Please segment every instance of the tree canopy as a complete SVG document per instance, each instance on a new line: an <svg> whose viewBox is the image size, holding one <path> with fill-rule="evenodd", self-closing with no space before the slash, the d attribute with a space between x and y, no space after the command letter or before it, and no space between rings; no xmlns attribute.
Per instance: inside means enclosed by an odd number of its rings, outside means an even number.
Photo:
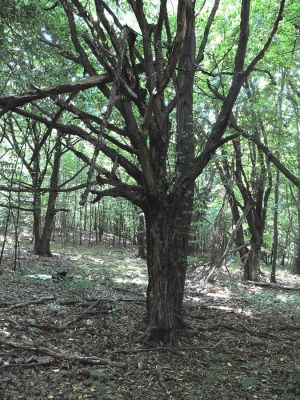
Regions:
<svg viewBox="0 0 300 400"><path fill-rule="evenodd" d="M95 204L107 196L125 198L143 211L146 224L148 277L146 337L173 342L176 330L183 326L183 300L189 240L198 182L203 182L208 170L218 174L220 180L211 184L224 190L229 200L234 224L240 227L235 238L244 269L244 278L256 280L265 239L269 201L273 188L281 183L290 188L295 204L299 195L299 46L300 2L286 0L198 1L178 0L177 4L164 0L154 2L139 0L118 1L62 0L57 2L20 0L7 2L0 12L1 67L0 80L1 86L0 109L3 147L13 148L31 179L30 184L14 179L0 187L3 192L34 193L35 236L41 239L35 248L38 253L50 254L49 242L55 215L62 209L56 206L57 193L82 189L78 202L84 207L89 200ZM44 229L41 234L40 221L41 198L39 194L45 191L49 193ZM86 171L86 181L78 184L75 179ZM274 183L275 167L283 174ZM279 207L279 190L274 198L275 208ZM48 189L42 186L48 173ZM242 225L244 218L247 222L246 233ZM61 163L67 172L62 176Z"/></svg>

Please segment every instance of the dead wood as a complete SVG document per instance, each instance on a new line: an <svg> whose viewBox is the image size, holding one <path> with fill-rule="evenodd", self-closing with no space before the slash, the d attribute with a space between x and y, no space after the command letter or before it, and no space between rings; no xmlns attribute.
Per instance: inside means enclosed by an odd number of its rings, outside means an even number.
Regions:
<svg viewBox="0 0 300 400"><path fill-rule="evenodd" d="M101 298L101 300L106 302L109 303L124 302L135 303L138 305L144 305L146 301L146 299L144 298L130 298L120 297L118 298ZM98 298L94 298L90 299L84 299L89 302L92 301L96 301L97 299ZM124 290L126 292L129 292L131 291ZM123 291L121 288L120 291ZM131 292L132 294L133 293L135 292ZM115 289L115 287L112 288Z"/></svg>
<svg viewBox="0 0 300 400"><path fill-rule="evenodd" d="M163 376L161 367L158 365L156 365L156 369L159 383L160 385L164 390L167 396L169 396L171 393L168 389L164 380L164 378Z"/></svg>
<svg viewBox="0 0 300 400"><path fill-rule="evenodd" d="M147 300L139 299L133 299L119 298L121 299L117 299L113 301L127 302L132 303L136 303L138 305L144 305L146 301Z"/></svg>
<svg viewBox="0 0 300 400"><path fill-rule="evenodd" d="M107 365L113 367L125 368L127 364L123 362L112 361L112 360L105 358L101 358L94 356L86 356L72 355L59 349L51 349L46 347L20 342L13 340L0 337L0 343L7 346L24 350L28 350L34 353L44 354L54 358L63 360L71 362L78 362L85 365Z"/></svg>
<svg viewBox="0 0 300 400"><path fill-rule="evenodd" d="M143 348L129 349L125 349L115 350L110 353L129 354L139 353L148 352L171 352L177 354L178 354L178 350L182 350L182 348L162 347L157 347L153 348Z"/></svg>
<svg viewBox="0 0 300 400"><path fill-rule="evenodd" d="M62 300L58 301L59 305L68 306L76 305L77 304L81 303L83 305L85 304L81 302L83 301L82 300L78 300L64 299L66 300Z"/></svg>
<svg viewBox="0 0 300 400"><path fill-rule="evenodd" d="M298 323L298 325L294 325L286 324L288 325L278 326L274 326L272 327L271 325L270 329L277 331L293 330L295 331L300 330L300 326Z"/></svg>
<svg viewBox="0 0 300 400"><path fill-rule="evenodd" d="M0 384L3 383L9 382L12 381L12 378L8 377L9 378L1 378L0 380Z"/></svg>
<svg viewBox="0 0 300 400"><path fill-rule="evenodd" d="M56 297L43 297L45 298L36 299L27 301L27 302L18 303L10 305L9 307L4 310L6 311L10 311L14 309L19 308L25 307L29 305L40 304L56 300ZM8 307L6 306L12 303L10 303L2 303L1 302L0 307Z"/></svg>
<svg viewBox="0 0 300 400"><path fill-rule="evenodd" d="M113 290L118 291L124 293L128 293L134 295L138 297L142 297L143 295L141 293L131 290L120 287L113 285L112 288Z"/></svg>
<svg viewBox="0 0 300 400"><path fill-rule="evenodd" d="M243 284L253 285L255 286L272 288L273 289L285 290L300 291L300 288L298 287L287 286L270 283L264 282L247 281L243 281Z"/></svg>
<svg viewBox="0 0 300 400"><path fill-rule="evenodd" d="M65 330L75 323L80 321L90 314L90 313L97 305L101 303L101 301L103 300L99 299L76 317L73 319L68 321L60 327L59 331L63 331Z"/></svg>
<svg viewBox="0 0 300 400"><path fill-rule="evenodd" d="M36 328L44 330L49 330L58 332L62 332L64 331L77 322L81 321L83 319L88 316L98 314L98 313L105 314L112 312L116 310L107 310L105 309L98 311L93 310L96 306L102 302L102 299L99 299L76 317L60 326L58 325L40 324L36 324L30 325L34 328Z"/></svg>
<svg viewBox="0 0 300 400"><path fill-rule="evenodd" d="M226 338L222 338L221 340L211 347L205 346L188 346L166 347L160 347L146 348L124 349L117 350L110 352L113 353L119 353L128 354L132 353L153 352L171 352L176 354L180 354L180 351L192 351L207 350L211 350L219 346Z"/></svg>
<svg viewBox="0 0 300 400"><path fill-rule="evenodd" d="M51 365L53 365L54 362L56 362L54 358L47 357L50 359L46 362L42 362L26 363L13 363L5 365L0 366L0 369L7 369L16 367L19 368L26 368L39 367L43 367ZM1 383L1 379L0 381Z"/></svg>

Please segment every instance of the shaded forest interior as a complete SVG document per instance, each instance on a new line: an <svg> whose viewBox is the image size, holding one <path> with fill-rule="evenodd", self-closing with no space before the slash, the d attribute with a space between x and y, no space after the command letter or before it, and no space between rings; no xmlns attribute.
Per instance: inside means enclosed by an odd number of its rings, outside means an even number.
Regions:
<svg viewBox="0 0 300 400"><path fill-rule="evenodd" d="M173 0L58 0L1 0L0 8L0 397L4 399L112 399L117 400L146 399L300 399L300 101L300 0Z"/></svg>
<svg viewBox="0 0 300 400"><path fill-rule="evenodd" d="M256 398L296 399L299 395L299 350L297 345L300 327L299 309L300 305L299 279L281 270L276 288L262 287L241 282L240 268L230 268L231 277L223 266L217 278L203 288L203 280L210 265L199 265L198 257L190 257L185 297L185 320L189 327L181 333L175 346L167 347L160 344L141 344L146 297L147 277L145 262L138 258L136 248L114 247L105 243L96 246L84 245L74 247L53 242L54 254L51 258L34 256L29 252L21 251L20 268L12 274L13 251L5 257L0 294L1 298L1 396L5 399L89 399L149 399L168 398L179 399ZM62 269L69 271L65 278L53 279L53 275ZM298 288L298 291L277 288L279 286Z"/></svg>

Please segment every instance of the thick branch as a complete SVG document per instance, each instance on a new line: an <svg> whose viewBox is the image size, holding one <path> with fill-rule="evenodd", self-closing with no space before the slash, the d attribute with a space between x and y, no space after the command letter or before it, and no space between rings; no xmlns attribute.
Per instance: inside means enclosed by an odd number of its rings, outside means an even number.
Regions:
<svg viewBox="0 0 300 400"><path fill-rule="evenodd" d="M250 63L247 68L245 72L247 76L252 72L255 66L264 56L266 52L270 46L273 39L273 38L277 32L279 25L279 24L283 18L283 13L285 5L285 0L281 0L277 16L270 34L265 44L258 54L255 57Z"/></svg>
<svg viewBox="0 0 300 400"><path fill-rule="evenodd" d="M102 198L107 196L114 197L122 197L127 199L139 207L143 208L145 204L145 200L144 191L143 187L124 184L122 183L115 187L102 190L101 191L97 190L91 190L91 193L96 195L92 202L93 203L99 202Z"/></svg>
<svg viewBox="0 0 300 400"><path fill-rule="evenodd" d="M255 143L258 148L264 153L269 161L273 163L280 172L291 182L300 189L300 179L298 178L286 168L268 147L262 143L257 135L245 131L241 128L234 124L234 125L231 124L232 127L239 132L244 137L250 140Z"/></svg>
<svg viewBox="0 0 300 400"><path fill-rule="evenodd" d="M139 183L142 183L142 178L140 170L135 166L125 157L120 154L115 150L108 146L104 143L100 143L100 150L106 155L113 161L118 157L118 162L126 171L129 175ZM72 135L75 135L85 140L94 145L95 144L95 140L88 132L81 128L77 126L73 125L66 125L59 123L55 123L54 127L60 131L60 132ZM45 124L47 127L52 122L43 117L21 109L15 109L14 111L21 115L26 117L31 118Z"/></svg>
<svg viewBox="0 0 300 400"><path fill-rule="evenodd" d="M180 53L183 44L186 31L186 24L187 26L186 16L187 0L178 0L177 21L177 30L170 56L168 62L167 66L155 94L160 93L163 91L169 82L175 70Z"/></svg>
<svg viewBox="0 0 300 400"><path fill-rule="evenodd" d="M43 43L49 46L57 49L59 54L63 57L67 59L76 63L77 64L82 65L81 58L71 52L65 50L61 44L55 41L48 40L47 38L43 37L39 37L39 40Z"/></svg>
<svg viewBox="0 0 300 400"><path fill-rule="evenodd" d="M278 29L279 23L282 18L285 0L281 0L279 11L269 38L263 48L250 64L245 72L243 69L247 46L249 33L249 24L250 0L243 0L242 3L241 13L240 34L238 47L235 58L235 62L234 73L230 89L226 98L223 98L223 104L215 124L202 153L196 159L189 172L179 178L174 187L173 192L174 196L179 200L185 192L203 170L209 162L215 151L220 145L222 136L226 130L232 110L241 88L247 77L252 71L258 61L262 58L269 47L275 34Z"/></svg>
<svg viewBox="0 0 300 400"><path fill-rule="evenodd" d="M90 75L96 75L96 71L95 69L90 62L88 57L84 49L80 43L77 30L75 19L70 6L66 0L63 0L62 3L64 9L67 16L68 21L70 30L71 38L74 46L76 50L79 54L81 62L85 69L88 73Z"/></svg>
<svg viewBox="0 0 300 400"><path fill-rule="evenodd" d="M8 111L20 106L33 102L33 101L50 97L79 90L79 91L106 84L112 82L112 78L107 74L102 74L102 75L86 78L78 81L60 85L51 88L36 90L31 92L27 92L20 95L14 96L9 96L0 98L0 107L3 110L0 112L0 116L4 114Z"/></svg>
<svg viewBox="0 0 300 400"><path fill-rule="evenodd" d="M29 193L42 192L40 193L52 192L65 193L74 191L79 190L85 188L86 184L87 183L83 183L69 188L51 188L53 187L47 188L42 187L40 188L34 188L30 187L26 188L22 188L9 186L5 186L1 185L0 187L0 191L8 192L21 193ZM92 184L96 184L97 182L96 180L92 182Z"/></svg>
<svg viewBox="0 0 300 400"><path fill-rule="evenodd" d="M214 4L206 24L202 40L199 49L196 59L196 64L199 64L202 60L204 56L204 53L208 38L210 30L219 6L220 0L215 0Z"/></svg>

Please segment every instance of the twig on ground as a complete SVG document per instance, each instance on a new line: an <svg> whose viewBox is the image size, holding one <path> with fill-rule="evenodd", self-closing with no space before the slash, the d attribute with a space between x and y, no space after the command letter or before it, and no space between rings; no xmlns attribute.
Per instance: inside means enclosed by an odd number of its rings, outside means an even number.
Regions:
<svg viewBox="0 0 300 400"><path fill-rule="evenodd" d="M43 297L45 298L36 299L27 301L27 302L13 304L9 306L11 307L6 308L5 311L10 311L14 309L19 308L25 307L29 305L41 304L44 303L56 300L56 297ZM8 303L2 303L1 302L0 307L7 307Z"/></svg>
<svg viewBox="0 0 300 400"><path fill-rule="evenodd" d="M32 325L32 327L45 330L53 330L58 332L62 332L69 328L72 325L80 321L93 313L93 309L100 303L101 303L102 299L99 299L76 317L60 326L54 325L36 324ZM107 310L102 310L101 314L107 313ZM113 310L109 310L109 312L115 311Z"/></svg>
<svg viewBox="0 0 300 400"><path fill-rule="evenodd" d="M41 354L45 354L56 359L66 360L72 362L78 362L85 365L106 365L114 367L125 368L127 364L123 362L112 361L106 358L101 358L94 356L87 357L85 356L72 355L68 353L58 349L51 349L46 347L34 345L35 344L29 344L20 342L10 339L5 339L0 336L0 344L7 346L24 350L28 350L32 352Z"/></svg>
<svg viewBox="0 0 300 400"><path fill-rule="evenodd" d="M67 328L83 319L89 314L90 314L91 310L97 306L103 300L99 299L76 317L62 325L59 330L62 331L66 330Z"/></svg>
<svg viewBox="0 0 300 400"><path fill-rule="evenodd" d="M12 381L12 378L1 378L0 381L0 383L4 383Z"/></svg>
<svg viewBox="0 0 300 400"><path fill-rule="evenodd" d="M160 385L164 390L167 396L169 396L171 393L168 389L164 380L164 378L163 376L161 367L158 365L156 365L156 369L159 383Z"/></svg>
<svg viewBox="0 0 300 400"><path fill-rule="evenodd" d="M120 292L132 294L139 297L143 296L143 294L141 293L136 292L132 290L127 289L116 286L114 286L113 284L112 289Z"/></svg>
<svg viewBox="0 0 300 400"><path fill-rule="evenodd" d="M298 287L286 286L270 283L264 282L246 281L241 282L244 284L257 286L262 287L266 287L274 289L285 290L300 291L300 288Z"/></svg>
<svg viewBox="0 0 300 400"><path fill-rule="evenodd" d="M204 346L195 346L173 347L162 347L148 348L126 349L115 350L110 353L120 353L127 354L132 353L153 352L172 352L178 354L178 352L183 351L190 351L207 350L211 350L215 348L220 345L223 341L227 339L228 338L224 338L221 340L213 346L212 347Z"/></svg>
<svg viewBox="0 0 300 400"><path fill-rule="evenodd" d="M53 360L49 360L46 364L46 362L26 363L14 363L0 366L0 369L4 369L16 367L18 368L22 367L23 368L42 367L51 365L55 362L54 358Z"/></svg>

